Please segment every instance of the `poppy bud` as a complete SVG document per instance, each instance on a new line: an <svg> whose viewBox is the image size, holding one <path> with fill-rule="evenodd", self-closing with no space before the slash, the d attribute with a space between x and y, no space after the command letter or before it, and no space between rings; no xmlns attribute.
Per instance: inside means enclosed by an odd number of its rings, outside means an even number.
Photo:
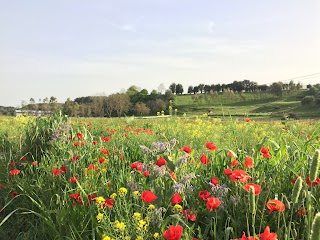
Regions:
<svg viewBox="0 0 320 240"><path fill-rule="evenodd" d="M290 203L287 198L286 195L283 195L283 201L287 209L290 209L291 206Z"/></svg>

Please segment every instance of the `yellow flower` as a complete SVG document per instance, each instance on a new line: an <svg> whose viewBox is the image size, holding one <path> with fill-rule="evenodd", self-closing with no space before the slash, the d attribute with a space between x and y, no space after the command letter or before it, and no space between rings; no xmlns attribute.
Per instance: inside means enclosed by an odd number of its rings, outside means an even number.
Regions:
<svg viewBox="0 0 320 240"><path fill-rule="evenodd" d="M138 199L140 196L141 195L139 191L134 191L133 193L133 197L136 199Z"/></svg>
<svg viewBox="0 0 320 240"><path fill-rule="evenodd" d="M95 199L95 200L98 206L101 207L102 207L103 203L104 205L105 199L101 196L100 196Z"/></svg>
<svg viewBox="0 0 320 240"><path fill-rule="evenodd" d="M179 204L175 204L173 208L173 211L177 213L181 213L183 209L184 208L180 205Z"/></svg>
<svg viewBox="0 0 320 240"><path fill-rule="evenodd" d="M126 227L125 223L121 222L120 223L117 219L114 223L114 228L115 226L116 230L124 231Z"/></svg>
<svg viewBox="0 0 320 240"><path fill-rule="evenodd" d="M132 218L136 220L140 220L141 218L141 214L137 212L135 212L132 217Z"/></svg>
<svg viewBox="0 0 320 240"><path fill-rule="evenodd" d="M153 236L155 239L159 238L160 234L157 232L156 233L155 232Z"/></svg>
<svg viewBox="0 0 320 240"><path fill-rule="evenodd" d="M103 233L102 240L114 240L114 239L104 234Z"/></svg>
<svg viewBox="0 0 320 240"><path fill-rule="evenodd" d="M140 221L137 223L137 230L142 231L140 230L146 229L148 225L146 221L142 220L138 220Z"/></svg>
<svg viewBox="0 0 320 240"><path fill-rule="evenodd" d="M155 205L151 204L148 206L148 211L153 211L155 209Z"/></svg>
<svg viewBox="0 0 320 240"><path fill-rule="evenodd" d="M110 198L113 199L118 195L115 193L114 193L110 195Z"/></svg>
<svg viewBox="0 0 320 240"><path fill-rule="evenodd" d="M143 237L139 236L135 239L138 240L143 240Z"/></svg>
<svg viewBox="0 0 320 240"><path fill-rule="evenodd" d="M122 187L118 190L119 195L122 197L123 197L127 194L128 190L126 188Z"/></svg>
<svg viewBox="0 0 320 240"><path fill-rule="evenodd" d="M103 218L103 214L99 213L98 213L96 217L96 218L99 223L101 222Z"/></svg>

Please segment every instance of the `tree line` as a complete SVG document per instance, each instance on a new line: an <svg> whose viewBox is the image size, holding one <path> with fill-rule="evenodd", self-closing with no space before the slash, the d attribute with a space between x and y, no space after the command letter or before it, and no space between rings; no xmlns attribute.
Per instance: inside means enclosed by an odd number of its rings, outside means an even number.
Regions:
<svg viewBox="0 0 320 240"><path fill-rule="evenodd" d="M172 83L166 91L162 83L159 91L154 90L149 93L147 89L141 89L136 86L131 86L124 92L107 95L79 97L72 100L69 98L63 103L58 103L57 98L53 96L44 98L36 102L34 98L30 98L29 103L23 101L21 110L48 111L53 112L60 111L70 116L91 117L109 117L129 115L154 115L167 109L170 104L170 100L174 100L174 95L181 95L185 92L182 84ZM283 92L299 91L302 87L300 83L295 84L292 80L288 83L279 82L275 82L270 85L264 84L258 85L255 81L244 80L242 81L234 81L228 84L199 84L196 86L189 86L186 93L195 96L201 94L204 96L207 94L226 94L248 92L267 92L272 94L276 97L282 97ZM304 104L309 101L313 102L317 102L320 97L318 93L320 88L319 84L314 87L310 83L307 87L318 94L309 94L312 96L305 100ZM13 115L15 108L9 107L0 107L0 114L5 115Z"/></svg>

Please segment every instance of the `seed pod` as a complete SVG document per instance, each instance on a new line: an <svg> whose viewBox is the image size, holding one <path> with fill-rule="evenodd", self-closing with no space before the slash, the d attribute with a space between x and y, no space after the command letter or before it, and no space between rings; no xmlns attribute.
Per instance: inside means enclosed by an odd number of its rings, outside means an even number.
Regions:
<svg viewBox="0 0 320 240"><path fill-rule="evenodd" d="M310 240L319 240L320 232L320 212L318 212L315 216L312 226L311 236Z"/></svg>
<svg viewBox="0 0 320 240"><path fill-rule="evenodd" d="M299 197L302 187L302 178L299 176L296 181L293 188L292 193L292 201L294 204L298 202Z"/></svg>
<svg viewBox="0 0 320 240"><path fill-rule="evenodd" d="M316 180L318 174L318 170L320 165L320 151L318 148L315 152L314 157L313 155L312 161L310 165L310 172L309 170L310 181L313 182Z"/></svg>

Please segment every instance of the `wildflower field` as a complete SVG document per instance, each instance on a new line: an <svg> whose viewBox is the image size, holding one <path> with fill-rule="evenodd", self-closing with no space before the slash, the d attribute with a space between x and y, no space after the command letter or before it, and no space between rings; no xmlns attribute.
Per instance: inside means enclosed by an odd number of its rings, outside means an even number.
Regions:
<svg viewBox="0 0 320 240"><path fill-rule="evenodd" d="M46 118L0 118L0 239L133 239L200 240L210 239L269 240L282 239L310 240L320 239L320 180L319 175L320 153L320 123L313 121L256 122L249 119L216 119L203 116L198 118L138 119L131 118L121 119L71 119L57 115Z"/></svg>

